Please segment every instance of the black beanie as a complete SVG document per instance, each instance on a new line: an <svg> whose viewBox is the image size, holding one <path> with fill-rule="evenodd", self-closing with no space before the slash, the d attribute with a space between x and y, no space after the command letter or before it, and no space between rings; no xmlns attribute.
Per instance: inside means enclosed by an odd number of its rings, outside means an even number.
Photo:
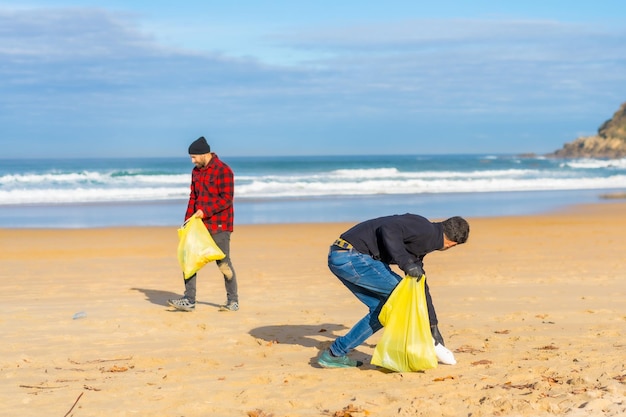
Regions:
<svg viewBox="0 0 626 417"><path fill-rule="evenodd" d="M207 142L205 138L202 136L196 140L189 146L188 153L191 155L198 155L210 153L210 146Z"/></svg>

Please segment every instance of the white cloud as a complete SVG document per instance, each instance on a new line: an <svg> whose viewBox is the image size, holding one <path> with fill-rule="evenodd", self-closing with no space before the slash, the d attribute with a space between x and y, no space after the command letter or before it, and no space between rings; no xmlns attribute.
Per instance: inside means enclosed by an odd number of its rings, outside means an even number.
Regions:
<svg viewBox="0 0 626 417"><path fill-rule="evenodd" d="M258 130L287 137L289 129L337 125L395 124L400 131L403 126L438 125L450 119L468 123L493 117L531 120L557 118L566 113L590 117L617 106L626 96L626 32L550 21L442 20L407 20L380 24L303 28L265 37L275 43L244 60L225 50L219 53L177 48L157 42L158 34L144 33L139 17L93 8L0 10L0 114L7 135L33 134L33 120L50 134L67 135L73 128L93 127L103 136L123 136L123 130L149 131L185 129L189 126L212 126L224 130L249 126L245 131ZM295 57L272 64L275 51Z"/></svg>

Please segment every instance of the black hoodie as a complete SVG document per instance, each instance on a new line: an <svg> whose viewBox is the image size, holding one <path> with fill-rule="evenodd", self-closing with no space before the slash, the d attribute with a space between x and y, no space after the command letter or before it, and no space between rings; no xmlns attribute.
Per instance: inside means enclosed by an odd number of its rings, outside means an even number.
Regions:
<svg viewBox="0 0 626 417"><path fill-rule="evenodd" d="M387 264L396 264L406 273L411 267L418 265L423 268L423 259L426 254L443 248L444 243L443 234L443 224L432 222L421 216L407 213L402 215L394 215L371 219L356 225L341 235L341 238L352 244L355 249L361 253L369 255Z"/></svg>

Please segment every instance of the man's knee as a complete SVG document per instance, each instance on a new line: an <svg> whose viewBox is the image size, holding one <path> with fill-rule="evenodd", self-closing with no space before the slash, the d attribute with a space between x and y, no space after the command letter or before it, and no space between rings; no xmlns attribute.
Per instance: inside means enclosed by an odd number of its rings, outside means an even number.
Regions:
<svg viewBox="0 0 626 417"><path fill-rule="evenodd" d="M228 280L232 279L234 275L233 271L228 262L221 262L223 263L218 263L218 267L221 272L224 276Z"/></svg>

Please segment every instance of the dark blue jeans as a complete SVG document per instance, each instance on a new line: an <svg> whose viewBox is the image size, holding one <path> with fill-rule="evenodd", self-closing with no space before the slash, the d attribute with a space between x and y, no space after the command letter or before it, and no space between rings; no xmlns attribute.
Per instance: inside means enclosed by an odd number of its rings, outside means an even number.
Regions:
<svg viewBox="0 0 626 417"><path fill-rule="evenodd" d="M332 353L337 356L343 356L361 344L382 327L378 317L381 309L395 287L403 278L391 270L390 266L369 256L354 250L345 250L332 245L328 255L328 267L350 291L363 303L369 308L368 313L349 330L347 334L336 339L330 347ZM426 295L431 325L438 323L428 288L426 284Z"/></svg>

